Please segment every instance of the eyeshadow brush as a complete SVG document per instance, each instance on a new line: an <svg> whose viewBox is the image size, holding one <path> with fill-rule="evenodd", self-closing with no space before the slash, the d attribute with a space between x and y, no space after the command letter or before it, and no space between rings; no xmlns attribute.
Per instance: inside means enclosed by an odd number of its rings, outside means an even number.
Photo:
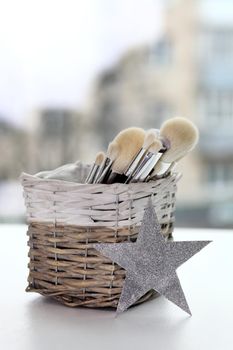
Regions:
<svg viewBox="0 0 233 350"><path fill-rule="evenodd" d="M105 156L104 152L98 152L96 156L94 164L93 164L87 177L85 183L89 184L93 183L96 175L105 157Z"/></svg>

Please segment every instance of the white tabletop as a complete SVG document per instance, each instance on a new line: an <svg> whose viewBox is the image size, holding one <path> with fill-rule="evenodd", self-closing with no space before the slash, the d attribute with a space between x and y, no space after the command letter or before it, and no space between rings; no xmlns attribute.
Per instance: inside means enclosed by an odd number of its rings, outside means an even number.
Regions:
<svg viewBox="0 0 233 350"><path fill-rule="evenodd" d="M116 318L114 311L79 308L71 309L38 294L25 293L27 273L27 248L26 225L0 225L0 258L1 274L0 297L0 349L13 350L46 350L99 349L103 350L126 349L190 350L203 349L232 349L233 339L233 231L208 230L176 229L174 236L176 240L184 240L213 239L212 243L178 269L180 280L193 315L191 318L177 307L163 297L158 298L130 309Z"/></svg>

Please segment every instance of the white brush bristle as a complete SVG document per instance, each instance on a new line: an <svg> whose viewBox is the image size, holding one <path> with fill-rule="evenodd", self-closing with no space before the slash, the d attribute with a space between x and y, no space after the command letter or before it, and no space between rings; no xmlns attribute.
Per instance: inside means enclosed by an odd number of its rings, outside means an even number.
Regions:
<svg viewBox="0 0 233 350"><path fill-rule="evenodd" d="M119 148L118 144L114 141L109 144L107 152L107 156L113 161L118 157L119 153Z"/></svg>
<svg viewBox="0 0 233 350"><path fill-rule="evenodd" d="M119 153L112 167L113 172L117 173L122 174L124 171L128 166L132 160L137 154L141 148L142 148L145 137L145 132L143 129L135 127L130 127L132 128L125 129L118 134L113 141L113 142L117 144L119 152Z"/></svg>
<svg viewBox="0 0 233 350"><path fill-rule="evenodd" d="M190 121L184 118L177 117L167 120L161 127L160 132L160 136L169 142L170 147L164 154L161 159L162 160L167 163L175 161L180 158L184 156L194 148L198 141L199 135L197 127Z"/></svg>
<svg viewBox="0 0 233 350"><path fill-rule="evenodd" d="M157 131L156 133L155 130L157 129L151 129L147 131L145 135L143 146L144 149L148 149L155 141L158 137Z"/></svg>
<svg viewBox="0 0 233 350"><path fill-rule="evenodd" d="M162 149L163 146L161 141L158 139L156 139L149 148L148 151L153 153L156 154L158 153L160 149Z"/></svg>
<svg viewBox="0 0 233 350"><path fill-rule="evenodd" d="M96 156L95 163L97 165L101 165L101 164L103 161L105 157L105 156L104 152L98 152Z"/></svg>

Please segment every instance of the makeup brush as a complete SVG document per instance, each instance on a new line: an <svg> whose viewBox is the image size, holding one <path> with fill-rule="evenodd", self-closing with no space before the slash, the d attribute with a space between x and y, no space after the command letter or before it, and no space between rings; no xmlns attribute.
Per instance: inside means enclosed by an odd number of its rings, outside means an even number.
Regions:
<svg viewBox="0 0 233 350"><path fill-rule="evenodd" d="M106 157L108 156L105 156L102 162L99 167L95 176L92 183L95 184L93 183L98 183L98 180L102 174L105 168L106 168L110 161L110 158Z"/></svg>
<svg viewBox="0 0 233 350"><path fill-rule="evenodd" d="M176 161L180 160L182 158L194 148L198 142L199 134L197 127L190 121L184 118L178 117L167 120L162 125L160 131L160 136L164 145L167 149L159 160L150 176L150 178L156 175L160 176L166 173L171 170L171 166L173 167Z"/></svg>
<svg viewBox="0 0 233 350"><path fill-rule="evenodd" d="M176 168L177 165L180 159L184 158L182 157L173 162L168 164L168 165L162 161L157 163L153 170L149 175L146 180L147 181L148 181L154 177L157 178L165 177L167 175Z"/></svg>
<svg viewBox="0 0 233 350"><path fill-rule="evenodd" d="M112 165L111 173L107 179L107 183L120 182L124 182L128 178L124 175L124 171L129 167L129 165L142 148L145 137L145 132L142 128L132 127L123 130L117 135L113 141L118 145L119 152L117 157Z"/></svg>
<svg viewBox="0 0 233 350"><path fill-rule="evenodd" d="M87 177L85 183L89 184L93 183L93 182L102 163L105 157L105 156L104 152L98 152L96 156L94 164L93 164Z"/></svg>
<svg viewBox="0 0 233 350"><path fill-rule="evenodd" d="M108 177L111 171L111 167L113 163L116 159L119 153L119 148L118 144L114 141L113 141L109 144L107 152L107 156L103 161L95 178L94 183L105 183L105 181Z"/></svg>
<svg viewBox="0 0 233 350"><path fill-rule="evenodd" d="M151 146L149 147L147 152L141 163L138 166L135 171L132 175L130 181L135 182L140 181L144 181L151 172L162 155L163 154L159 152L163 147L162 143L159 139L155 139L155 140Z"/></svg>
<svg viewBox="0 0 233 350"><path fill-rule="evenodd" d="M158 137L159 135L159 130L157 129L149 129L146 133L142 147L132 161L127 168L124 173L127 177L131 176L138 166L140 162L144 156L149 147L153 144Z"/></svg>

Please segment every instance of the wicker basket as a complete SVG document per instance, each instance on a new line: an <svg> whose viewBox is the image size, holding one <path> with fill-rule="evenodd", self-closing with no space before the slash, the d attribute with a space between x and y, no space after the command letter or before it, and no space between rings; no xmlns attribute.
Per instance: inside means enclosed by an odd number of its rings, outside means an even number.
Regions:
<svg viewBox="0 0 233 350"><path fill-rule="evenodd" d="M161 227L163 235L167 238L171 238L173 229L176 185L180 175L173 174L165 178L147 183L103 185L105 184L89 185L81 183L87 173L87 166L80 166L80 183L75 183L58 180L51 180L43 179L23 173L21 179L24 190L25 203L27 208L28 233L29 239L29 274L27 291L37 292L43 295L52 297L69 306L106 307L117 307L125 276L125 270L92 248L92 243L105 242L132 242L136 240L145 208L148 202L148 197L151 196ZM154 295L152 290L139 300L140 303Z"/></svg>

